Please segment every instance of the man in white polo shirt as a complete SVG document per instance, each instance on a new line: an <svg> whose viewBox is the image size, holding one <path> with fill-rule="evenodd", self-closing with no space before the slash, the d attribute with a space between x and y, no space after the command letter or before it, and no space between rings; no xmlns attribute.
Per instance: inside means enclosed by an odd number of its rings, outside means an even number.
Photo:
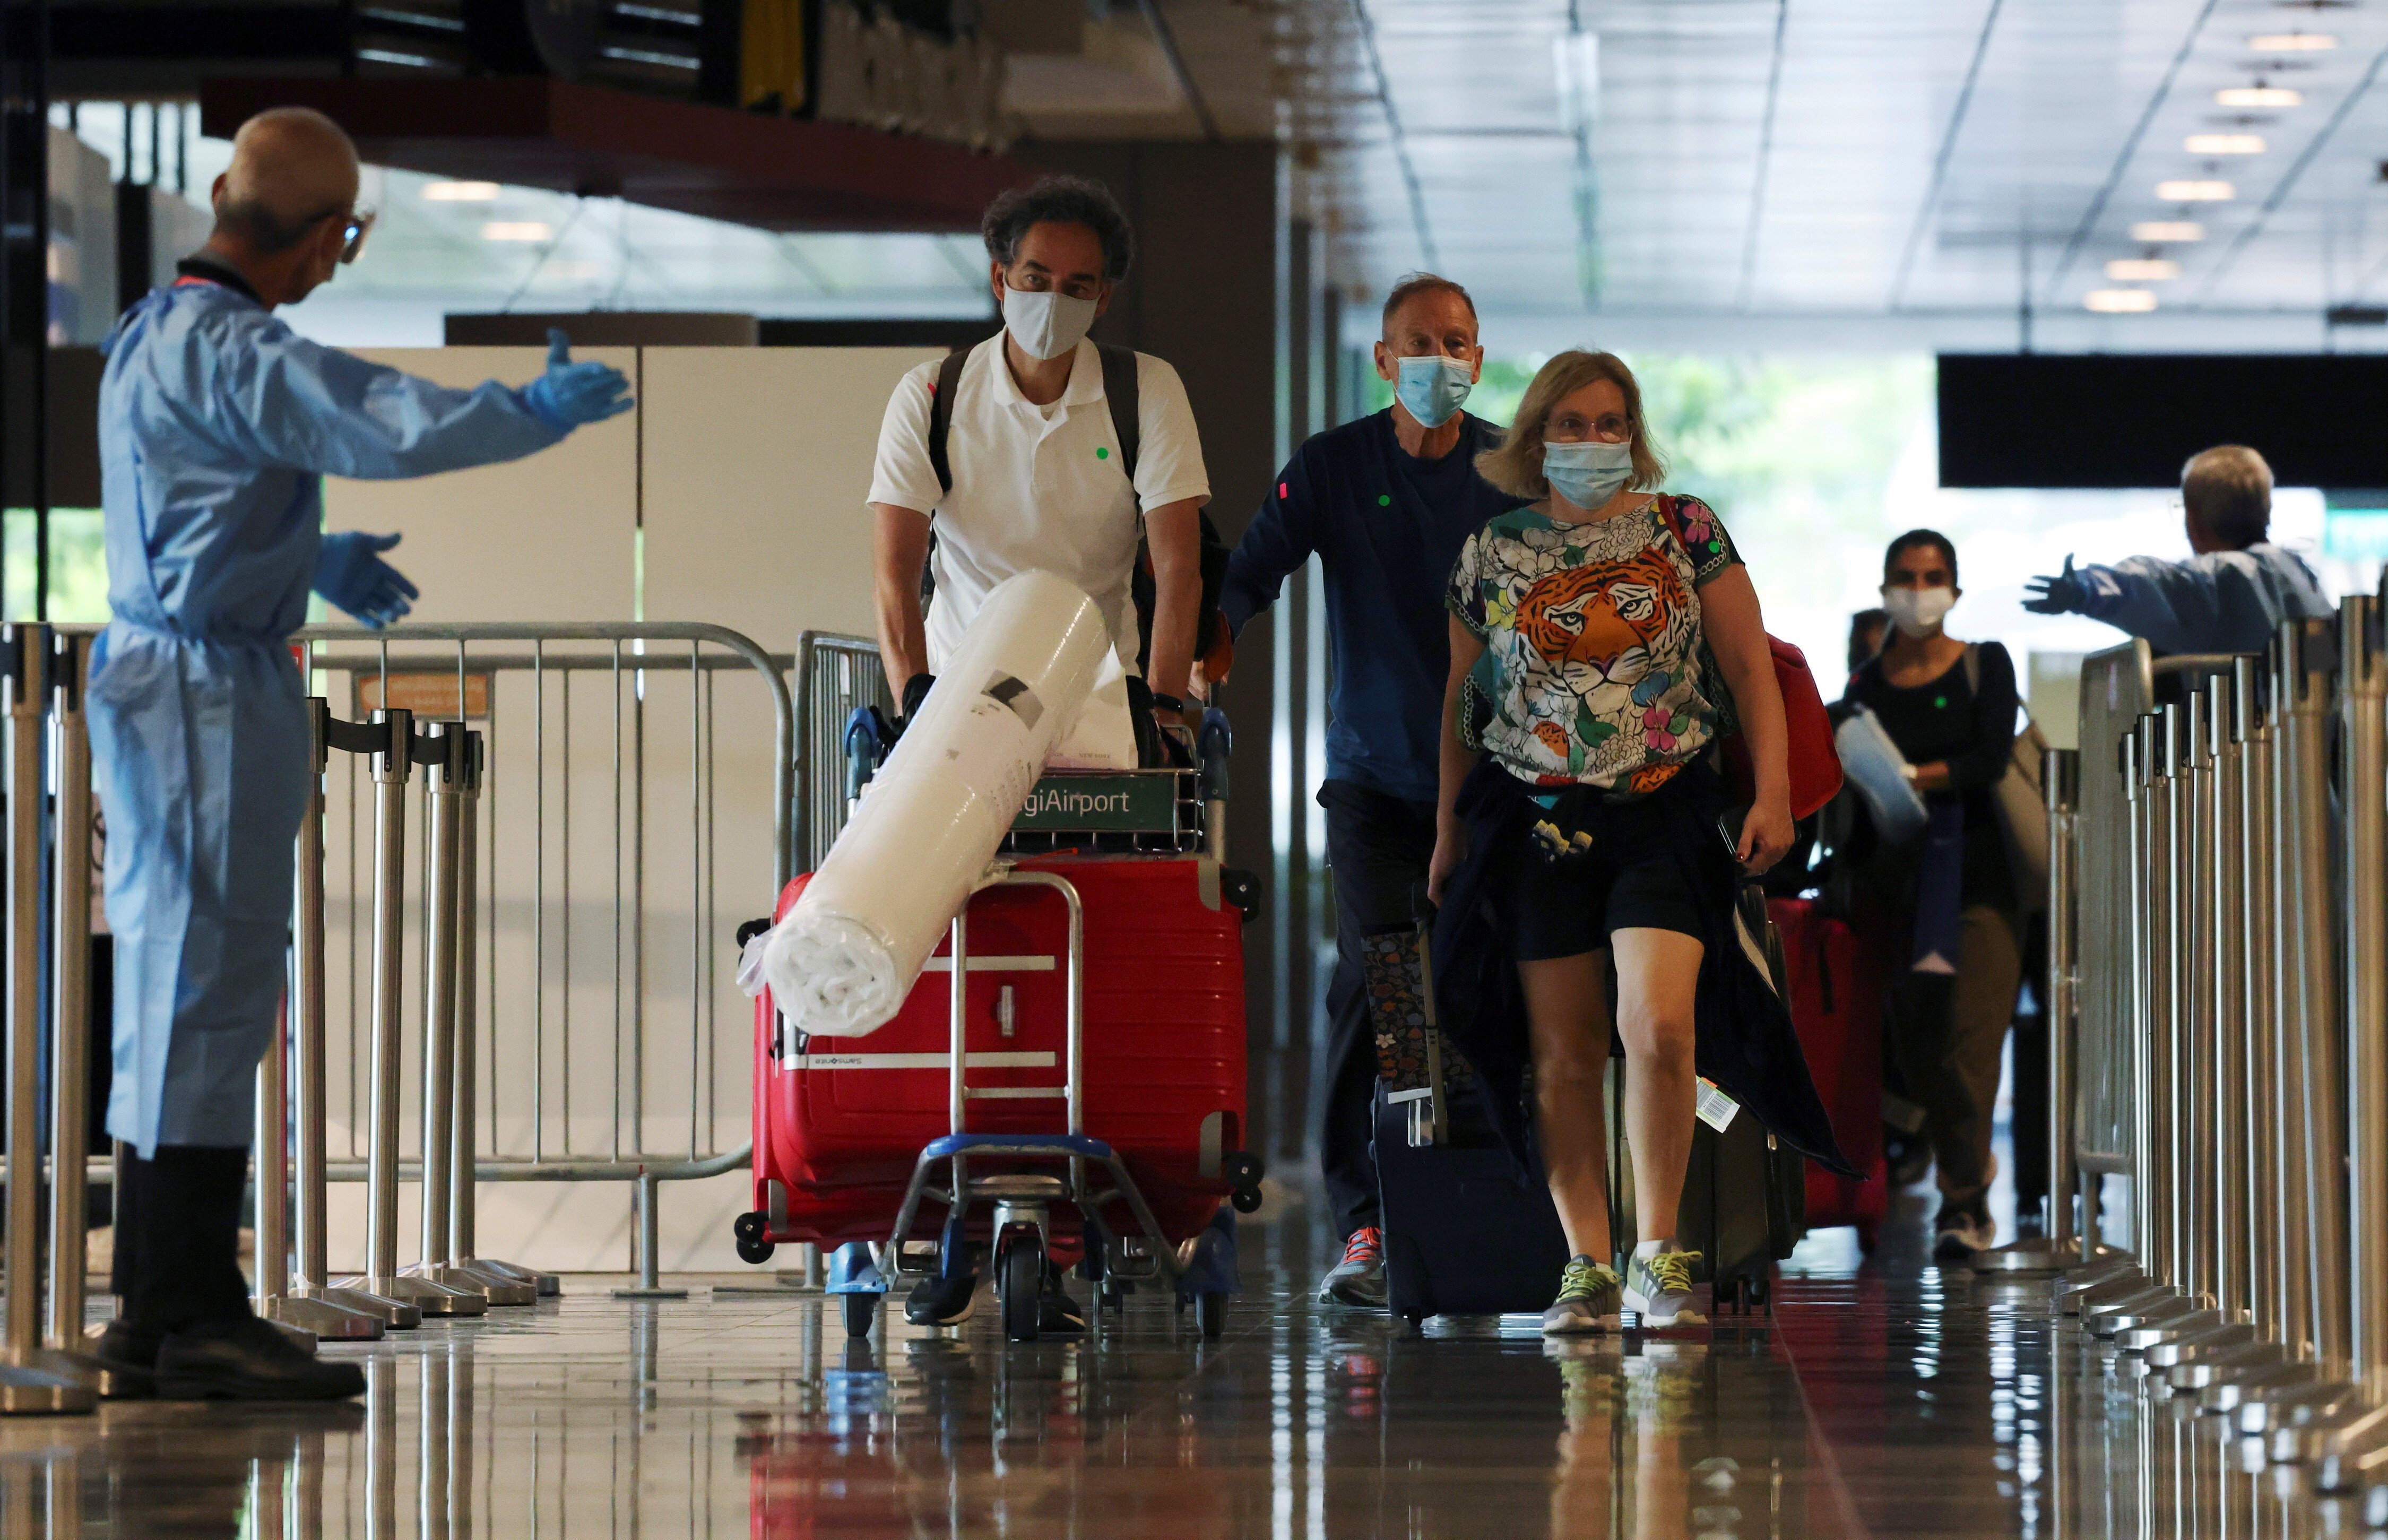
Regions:
<svg viewBox="0 0 2388 1540"><path fill-rule="evenodd" d="M965 353L914 369L896 386L882 424L871 490L879 639L887 681L909 716L989 591L1021 570L1048 570L1087 592L1111 624L1141 743L1151 744L1150 713L1174 720L1188 689L1201 597L1200 515L1210 496L1195 423L1177 373L1165 361L1086 339L1131 266L1134 237L1124 215L1099 183L1053 175L991 202L981 224L1005 330ZM1147 649L1131 592L1140 533L1150 552L1153 581ZM924 562L934 592L923 617L921 596Z"/></svg>
<svg viewBox="0 0 2388 1540"><path fill-rule="evenodd" d="M1175 722L1188 689L1201 600L1200 511L1210 495L1196 427L1179 375L1165 361L1086 339L1131 267L1134 237L1124 215L1100 184L1058 175L997 197L981 223L1005 330L964 353L912 370L896 387L884 414L869 499L874 518L875 591L883 668L908 718L986 596L1000 581L1025 570L1051 571L1094 598L1111 629L1140 745L1158 744L1153 716ZM908 1299L907 1317L918 1325L959 1325L974 1308L974 1276L928 1279ZM1048 1279L1042 1330L1083 1330L1083 1316L1055 1278ZM1150 614L1140 617L1132 592L1140 534L1151 557ZM923 617L924 564L934 592Z"/></svg>

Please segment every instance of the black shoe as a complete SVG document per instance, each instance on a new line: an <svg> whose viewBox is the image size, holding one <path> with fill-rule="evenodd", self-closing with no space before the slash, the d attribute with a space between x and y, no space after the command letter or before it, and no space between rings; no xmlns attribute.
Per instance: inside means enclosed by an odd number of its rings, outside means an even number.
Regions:
<svg viewBox="0 0 2388 1540"><path fill-rule="evenodd" d="M1995 1241L1995 1230L1987 1213L1954 1211L1942 1213L1937 1221L1933 1257L1934 1261L1969 1265L1978 1253L1990 1249Z"/></svg>
<svg viewBox="0 0 2388 1540"><path fill-rule="evenodd" d="M89 1340L89 1354L108 1371L108 1392L111 1399L146 1399L157 1395L156 1369L161 1337L159 1333L137 1330L121 1318L109 1321L96 1337Z"/></svg>
<svg viewBox="0 0 2388 1540"><path fill-rule="evenodd" d="M1085 1309L1057 1282L1049 1282L1039 1297L1039 1337L1066 1337L1083 1334L1086 1329Z"/></svg>
<svg viewBox="0 0 2388 1540"><path fill-rule="evenodd" d="M925 1279L909 1292L904 1309L908 1321L920 1326L954 1327L966 1323L974 1313L978 1281L974 1273L967 1272L949 1278L938 1273Z"/></svg>
<svg viewBox="0 0 2388 1540"><path fill-rule="evenodd" d="M197 1327L167 1335L156 1356L158 1394L169 1400L226 1399L265 1401L340 1400L363 1394L367 1386L362 1370L353 1364L319 1361L268 1321L249 1317L232 1322Z"/></svg>

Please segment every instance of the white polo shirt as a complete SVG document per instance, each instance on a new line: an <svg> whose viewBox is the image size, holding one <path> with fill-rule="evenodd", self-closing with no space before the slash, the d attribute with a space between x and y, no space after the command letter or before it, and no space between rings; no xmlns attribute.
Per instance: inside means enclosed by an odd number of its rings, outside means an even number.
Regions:
<svg viewBox="0 0 2388 1540"><path fill-rule="evenodd" d="M1134 487L1124 473L1094 342L1078 343L1067 388L1058 402L1041 407L1024 398L1005 363L1000 334L972 349L959 379L946 443L953 490L942 494L926 446L937 363L922 363L899 381L883 419L869 501L934 514L934 599L925 621L930 668L939 669L996 584L1024 570L1048 570L1078 586L1095 600L1111 628L1121 661L1135 671L1138 632L1129 589L1144 510L1210 496L1197 430L1181 380L1166 361L1137 353L1139 445Z"/></svg>

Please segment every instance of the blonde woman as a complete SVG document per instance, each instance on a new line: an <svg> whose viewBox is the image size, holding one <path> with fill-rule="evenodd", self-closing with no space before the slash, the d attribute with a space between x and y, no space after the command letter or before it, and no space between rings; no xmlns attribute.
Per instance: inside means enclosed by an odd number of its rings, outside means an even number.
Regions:
<svg viewBox="0 0 2388 1540"><path fill-rule="evenodd" d="M1521 989L1539 1152L1571 1254L1543 1330L1559 1333L1613 1329L1629 1307L1649 1327L1696 1323L1690 1254L1673 1240L1695 1117L1696 1014L1716 988L1735 1016L1748 1005L1719 970L1748 966L1734 938L1734 862L1753 874L1774 863L1792 843L1785 711L1754 587L1716 513L1696 498L1668 494L1632 371L1612 354L1571 350L1549 360L1527 389L1507 441L1479 459L1485 478L1531 505L1492 517L1465 546L1448 589L1452 645L1431 891L1443 906L1436 947L1445 998L1469 1022L1457 1029L1503 1097L1498 999L1508 965ZM1743 1040L1716 1045L1743 1085L1780 1080L1789 1094L1795 1146L1831 1151L1806 1071L1779 1006ZM1639 1241L1622 1276L1611 1263L1602 1087L1613 1033L1622 1038ZM1727 798L1708 755L1728 716L1750 747L1757 793L1730 845L1719 831ZM1617 1007L1612 1020L1606 978L1614 962Z"/></svg>

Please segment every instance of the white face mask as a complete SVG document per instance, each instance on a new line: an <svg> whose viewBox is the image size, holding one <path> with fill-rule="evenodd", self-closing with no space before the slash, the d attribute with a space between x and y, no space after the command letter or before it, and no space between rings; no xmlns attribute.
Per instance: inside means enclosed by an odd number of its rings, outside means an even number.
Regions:
<svg viewBox="0 0 2388 1540"><path fill-rule="evenodd" d="M1937 631L1956 601L1955 590L1946 587L1925 588L1886 587L1883 591L1884 607L1899 631L1912 638L1925 637Z"/></svg>
<svg viewBox="0 0 2388 1540"><path fill-rule="evenodd" d="M1057 358L1073 350L1086 335L1097 316L1098 304L1095 300L1077 299L1052 290L1035 291L1016 289L1006 286L1002 308L1006 326L1014 342L1030 356L1043 361Z"/></svg>

